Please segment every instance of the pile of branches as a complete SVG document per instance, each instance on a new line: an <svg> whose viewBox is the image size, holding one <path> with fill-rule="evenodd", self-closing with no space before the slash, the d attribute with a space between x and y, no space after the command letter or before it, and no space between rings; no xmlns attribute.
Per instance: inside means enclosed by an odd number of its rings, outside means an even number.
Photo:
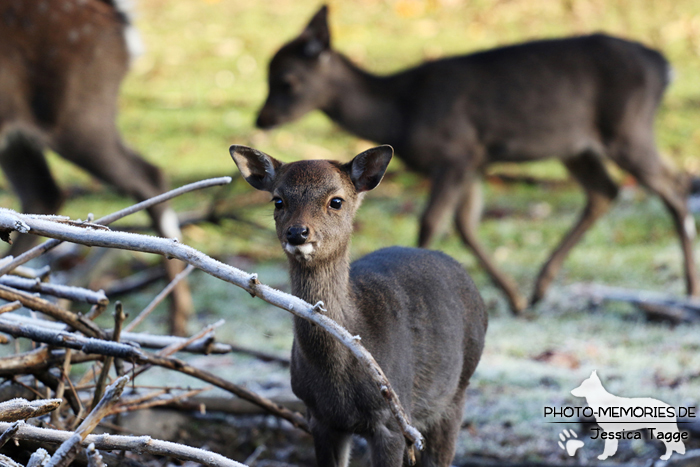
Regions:
<svg viewBox="0 0 700 467"><path fill-rule="evenodd" d="M411 453L413 448L422 449L423 437L410 423L386 377L359 339L323 314L323 303L312 304L260 283L256 276L220 262L176 240L110 230L108 224L133 213L192 190L229 183L231 178L224 177L193 183L96 220L74 221L63 217L21 214L0 207L0 238L7 240L12 230L52 238L17 258L7 257L0 261L0 298L7 303L0 307L0 341L9 342L8 337L30 339L33 349L0 358L0 376L34 394L36 400L14 399L0 404L0 449L10 440L57 447L51 454L42 447L33 453L26 466L67 466L78 455L90 466L120 465L120 457L103 452L114 450L156 455L213 466L240 466L245 465L211 452L146 436L91 434L98 425L110 428L109 418L122 413L181 401L215 386L250 402L308 432L307 420L300 414L280 406L262 396L174 357L179 352L206 354L231 352L231 347L214 341L214 330L222 322L211 324L189 338L138 333L135 329L183 278L196 268L241 288L271 304L322 327L347 347L367 367L367 375L382 393L402 429ZM37 270L25 267L25 263L46 253L64 241L85 245L153 253L188 263L188 267L163 289L144 310L127 323L120 302L113 305L114 325L109 329L101 328L94 320L112 306L104 292L49 283L47 268ZM144 394L120 398L125 385L153 367L161 367L197 378L211 386L195 390L151 388ZM92 364L76 382L70 379L72 365ZM78 304L91 306L86 315L69 309ZM8 457L0 456L0 465L23 465ZM14 312L20 308L31 310L31 316Z"/></svg>

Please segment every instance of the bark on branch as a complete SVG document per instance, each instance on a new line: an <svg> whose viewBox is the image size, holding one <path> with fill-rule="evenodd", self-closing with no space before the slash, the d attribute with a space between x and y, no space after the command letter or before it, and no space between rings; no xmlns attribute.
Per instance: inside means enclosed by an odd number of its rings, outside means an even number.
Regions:
<svg viewBox="0 0 700 467"><path fill-rule="evenodd" d="M62 399L51 399L30 401L21 398L17 398L4 402L0 403L0 421L8 421L12 422L42 416L56 409L60 406Z"/></svg>
<svg viewBox="0 0 700 467"><path fill-rule="evenodd" d="M150 454L197 462L210 467L246 467L245 465L215 453L175 443L153 439L149 436L141 436L137 437L103 434L97 435L93 434L88 436L80 443L84 448L93 443L98 450L126 450L141 454ZM20 441L32 441L43 443L59 444L64 442L72 436L71 432L40 428L27 425L22 425L13 436ZM5 422L0 422L0 431L8 430L12 424Z"/></svg>

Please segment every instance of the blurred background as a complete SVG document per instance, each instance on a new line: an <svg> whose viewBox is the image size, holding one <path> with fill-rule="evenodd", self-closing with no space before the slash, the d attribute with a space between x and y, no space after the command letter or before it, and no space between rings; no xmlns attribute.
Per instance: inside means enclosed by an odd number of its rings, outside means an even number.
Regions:
<svg viewBox="0 0 700 467"><path fill-rule="evenodd" d="M518 459L568 458L555 444L562 425L545 424L541 414L543 405L584 403L568 393L596 368L608 390L624 396L653 396L674 405L700 404L700 324L651 324L631 304L592 301L573 292L576 284L591 283L683 294L681 254L671 220L660 201L636 186L634 180L612 169L624 188L614 207L572 251L548 296L524 319L511 317L501 296L450 228L432 245L463 262L485 297L491 317L485 354L472 385L458 456L480 455ZM139 0L135 7L135 22L145 44L145 53L135 61L121 91L119 126L126 141L166 172L173 187L204 178L237 173L226 148L231 144L251 145L286 162L310 157L347 160L375 143L359 140L340 129L319 111L268 133L252 127L267 92L267 63L278 48L301 31L320 4L315 0L274 0L259 2L236 0ZM664 157L691 174L700 174L700 3L696 0L657 1L651 0L359 0L328 2L333 46L361 67L379 74L394 72L427 60L538 38L566 36L600 31L638 41L662 51L673 65L674 77L656 121L658 146ZM502 269L515 278L522 292L529 293L540 265L583 208L584 196L557 161L491 166L488 172L531 181L510 183L493 176L485 187L485 213L479 235ZM205 208L216 198L221 221L183 227L184 243L260 276L262 282L288 291L285 259L274 232L271 204L239 178L229 187L186 195L172 202L178 214ZM286 314L197 272L190 277L197 314L191 330L222 316L228 320L217 338L286 355L291 345L291 320ZM428 187L424 179L404 171L400 161L394 157L388 178L366 200L357 217L352 257L392 244L413 246ZM50 167L69 198L61 214L83 219L89 211L99 216L132 204L131 200L118 194L55 155L49 155ZM225 356L217 360L222 374L261 390L288 390L288 374L246 357ZM661 443L624 442L613 461L642 462L658 458ZM124 299L126 308L141 309L162 285ZM0 206L20 208L0 173ZM128 263L134 257L144 262L156 262L146 255L118 253L114 264ZM147 226L148 219L144 213L121 223ZM165 328L165 308L162 304L161 321L151 325L151 333ZM602 451L602 445L580 451L591 458Z"/></svg>

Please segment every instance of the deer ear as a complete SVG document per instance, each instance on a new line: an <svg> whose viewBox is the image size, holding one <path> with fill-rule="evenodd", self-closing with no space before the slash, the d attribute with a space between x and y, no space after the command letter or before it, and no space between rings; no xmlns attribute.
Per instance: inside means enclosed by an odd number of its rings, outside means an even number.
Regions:
<svg viewBox="0 0 700 467"><path fill-rule="evenodd" d="M229 149L231 156L245 179L250 185L259 190L266 191L271 191L272 185L277 169L284 164L260 151L246 146L232 145Z"/></svg>
<svg viewBox="0 0 700 467"><path fill-rule="evenodd" d="M349 173L351 179L357 191L362 192L374 189L381 181L384 175L388 165L393 155L393 148L388 145L383 145L365 151L358 155L351 161L344 166Z"/></svg>
<svg viewBox="0 0 700 467"><path fill-rule="evenodd" d="M316 58L324 51L330 48L330 32L327 19L328 13L328 7L324 4L312 18L300 36L304 40L303 53L307 58Z"/></svg>

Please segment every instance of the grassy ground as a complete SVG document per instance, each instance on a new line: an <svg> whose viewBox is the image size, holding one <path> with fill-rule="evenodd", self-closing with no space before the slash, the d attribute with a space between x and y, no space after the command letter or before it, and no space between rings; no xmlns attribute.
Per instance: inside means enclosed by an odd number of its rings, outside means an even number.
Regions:
<svg viewBox="0 0 700 467"><path fill-rule="evenodd" d="M653 396L675 405L699 405L700 325L672 327L645 323L631 307L614 303L596 307L572 295L569 284L590 281L625 287L682 293L681 256L669 218L660 202L632 185L625 189L613 210L597 224L570 255L547 300L531 312L536 319L512 319L503 300L450 229L433 245L463 262L484 294L491 316L486 352L470 389L470 400L465 417L471 424L460 439L459 455L487 455L522 459L566 457L555 444L561 426L544 423L543 405L584 404L568 393L596 368L610 391L627 396ZM148 51L136 61L123 87L120 124L126 140L151 161L163 167L175 185L198 179L235 173L226 148L232 143L252 145L283 160L324 157L346 160L371 144L346 134L318 112L267 134L251 126L266 93L266 63L283 41L297 33L320 4L307 0L278 0L263 2L200 0L140 0L137 21ZM700 174L700 2L689 0L670 2L618 0L576 0L560 1L365 0L330 2L334 45L364 67L385 74L427 59L472 51L532 38L559 36L600 30L645 42L665 52L677 73L656 123L660 151L679 167ZM555 188L494 184L486 186L487 209L506 216L485 218L479 234L502 268L515 278L523 292L531 289L537 269L580 211L584 197L573 184ZM291 343L290 317L210 278L195 274L192 279L198 321L191 328L224 317L229 321L220 333L221 339L286 353ZM263 282L286 289L285 262L272 229L271 205L248 206L239 213L269 230L234 221L186 228L184 242L259 274ZM427 186L419 177L405 173L396 159L389 169L395 174L369 196L359 215L353 246L354 257L393 244L414 245ZM49 159L62 186L88 187L89 194L68 200L63 213L83 219L88 211L100 215L130 204L130 200L105 190L87 175L53 155ZM276 369L236 357L217 358L218 372L259 389L287 388L287 376ZM503 166L492 169L558 179L567 177L558 164L549 162L518 166ZM654 443L631 443L624 456L641 462L658 457ZM179 212L204 206L212 191L187 196L173 203ZM252 192L240 181L224 191L233 203ZM154 295L156 288L126 302L132 311L140 308ZM0 205L18 207L0 178ZM590 460L603 449L597 445L581 451ZM147 223L145 215L128 222Z"/></svg>

